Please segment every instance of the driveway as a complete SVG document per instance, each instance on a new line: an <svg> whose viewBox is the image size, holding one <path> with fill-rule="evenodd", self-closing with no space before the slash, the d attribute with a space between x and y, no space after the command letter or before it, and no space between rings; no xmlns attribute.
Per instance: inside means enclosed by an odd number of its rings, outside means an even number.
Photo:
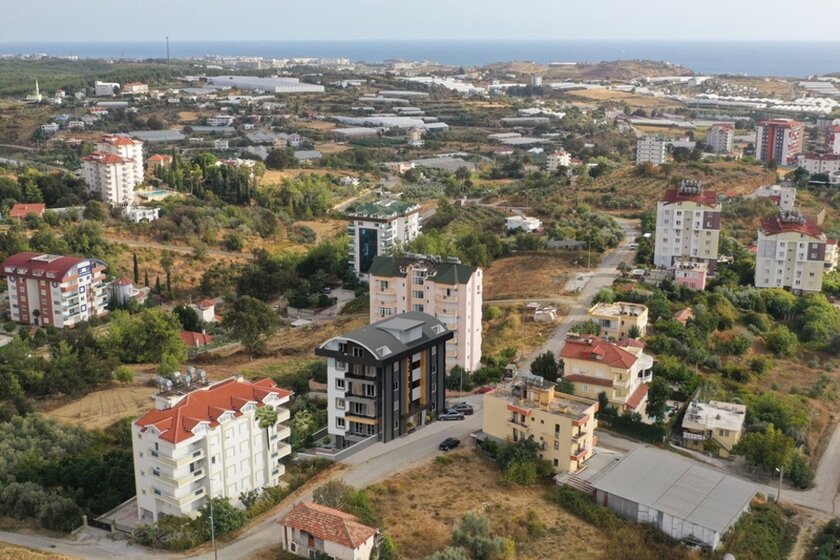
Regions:
<svg viewBox="0 0 840 560"><path fill-rule="evenodd" d="M417 466L442 453L436 448L445 437L457 437L463 441L462 445L469 445L469 434L481 428L481 414L482 396L471 396L463 399L474 406L475 414L462 421L436 422L413 433L386 444L377 443L350 457L345 463L349 468L336 474L335 478L340 479L357 488L363 488L403 471ZM190 557L200 560L213 560L213 551L192 556L155 550L133 545L126 539L114 540L104 531L93 529L85 529L77 537L57 538L0 531L0 541L44 551L94 560L108 559L135 560ZM291 509L291 504L262 522L253 526L235 541L219 549L219 557L228 560L248 560L258 552L279 544L277 521ZM311 492L298 497L298 501L311 499Z"/></svg>

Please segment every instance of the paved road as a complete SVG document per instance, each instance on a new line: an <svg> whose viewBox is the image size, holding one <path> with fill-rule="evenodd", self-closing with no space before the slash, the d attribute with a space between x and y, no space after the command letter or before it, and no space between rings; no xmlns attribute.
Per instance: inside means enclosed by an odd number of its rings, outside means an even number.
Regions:
<svg viewBox="0 0 840 560"><path fill-rule="evenodd" d="M611 286L613 282L619 274L617 267L620 262L630 262L634 252L627 247L639 234L638 221L616 218L624 233L624 238L618 248L603 255L601 261L581 289L575 303L571 305L568 313L550 338L539 348L533 351L531 355L519 360L520 368L527 369L536 356L548 350L557 354L563 346L566 336L572 325L588 320L587 312L594 296L600 289Z"/></svg>
<svg viewBox="0 0 840 560"><path fill-rule="evenodd" d="M346 463L350 468L336 473L336 477L358 488L363 488L403 471L417 466L442 453L436 448L444 438L454 436L462 440L462 445L469 446L469 434L481 428L481 396L472 396L462 399L473 404L476 413L462 421L434 423L416 432L386 444L377 443L349 458ZM44 551L94 560L114 559L129 560L167 559L186 557L182 554L157 551L133 545L128 540L113 540L105 532L94 529L86 529L76 538L57 538L0 531L0 541ZM290 510L290 505L250 529L234 542L219 550L219 558L225 560L246 560L252 558L257 552L280 544L276 521ZM187 557L199 560L213 560L212 551ZM310 493L301 496L299 500L311 499Z"/></svg>

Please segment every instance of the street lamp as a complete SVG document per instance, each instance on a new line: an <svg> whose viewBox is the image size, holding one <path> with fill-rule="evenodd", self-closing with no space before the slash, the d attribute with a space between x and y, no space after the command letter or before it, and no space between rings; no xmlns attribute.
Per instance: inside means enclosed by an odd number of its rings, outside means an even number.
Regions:
<svg viewBox="0 0 840 560"><path fill-rule="evenodd" d="M781 468L776 468L775 471L779 473L779 477L778 490L776 498L776 501L777 505L780 501L780 499L782 488L782 481L784 473L784 466L779 467Z"/></svg>

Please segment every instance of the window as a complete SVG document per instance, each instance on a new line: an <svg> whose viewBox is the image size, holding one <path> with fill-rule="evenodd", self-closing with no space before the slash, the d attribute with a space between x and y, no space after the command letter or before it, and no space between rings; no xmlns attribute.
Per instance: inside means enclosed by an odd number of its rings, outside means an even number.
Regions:
<svg viewBox="0 0 840 560"><path fill-rule="evenodd" d="M387 290L389 287L389 282L387 281L380 281L380 290Z"/></svg>
<svg viewBox="0 0 840 560"><path fill-rule="evenodd" d="M375 386L370 384L366 384L365 386L364 384L364 392L366 397L373 397L376 395Z"/></svg>
<svg viewBox="0 0 840 560"><path fill-rule="evenodd" d="M396 391L398 390L400 385L400 381L398 377L395 377L393 383L393 390Z"/></svg>
<svg viewBox="0 0 840 560"><path fill-rule="evenodd" d="M413 304L412 306L412 310L416 312L424 312L424 305L422 304Z"/></svg>
<svg viewBox="0 0 840 560"><path fill-rule="evenodd" d="M555 450L559 450L560 448L560 442L557 440L555 440L554 443L554 448Z"/></svg>
<svg viewBox="0 0 840 560"><path fill-rule="evenodd" d="M394 420L394 428L395 430L399 430L400 422L398 418Z"/></svg>
<svg viewBox="0 0 840 560"><path fill-rule="evenodd" d="M345 342L339 342L338 345L338 352L346 354L347 352L347 343Z"/></svg>
<svg viewBox="0 0 840 560"><path fill-rule="evenodd" d="M347 367L347 366L346 362L336 360L335 365L336 370L342 371L346 371Z"/></svg>
<svg viewBox="0 0 840 560"><path fill-rule="evenodd" d="M293 541L291 542L290 543L290 551L294 553L298 552L297 551L297 544Z"/></svg>
<svg viewBox="0 0 840 560"><path fill-rule="evenodd" d="M335 383L336 390L337 389L344 390L345 388L345 380L342 378L336 378Z"/></svg>
<svg viewBox="0 0 840 560"><path fill-rule="evenodd" d="M341 410L345 409L346 404L345 403L345 399L341 398L336 398L335 401L336 408Z"/></svg>
<svg viewBox="0 0 840 560"><path fill-rule="evenodd" d="M412 293L412 297L417 299L421 299L425 296L423 290L413 290Z"/></svg>
<svg viewBox="0 0 840 560"><path fill-rule="evenodd" d="M354 357L363 357L363 349L359 347L354 347L352 353Z"/></svg>
<svg viewBox="0 0 840 560"><path fill-rule="evenodd" d="M339 428L345 428L345 418L341 417L336 417L336 427Z"/></svg>

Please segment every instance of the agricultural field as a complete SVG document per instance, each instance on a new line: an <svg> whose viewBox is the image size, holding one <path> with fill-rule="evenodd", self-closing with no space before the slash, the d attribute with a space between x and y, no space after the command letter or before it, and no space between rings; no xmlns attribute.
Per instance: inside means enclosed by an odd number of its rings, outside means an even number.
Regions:
<svg viewBox="0 0 840 560"><path fill-rule="evenodd" d="M494 300L536 298L552 298L564 295L565 284L573 272L572 257L566 254L535 254L501 258L494 261L490 267L485 270L483 295L485 302Z"/></svg>
<svg viewBox="0 0 840 560"><path fill-rule="evenodd" d="M489 460L474 451L448 454L451 463L432 462L389 479L368 489L374 511L382 521L382 529L395 540L400 557L407 560L422 559L447 546L452 529L466 512L478 512L489 516L494 531L517 542L516 559L556 559L561 549L563 558L569 560L589 560L603 553L603 541L600 531L544 500L545 488L512 486L503 482L496 468Z"/></svg>
<svg viewBox="0 0 840 560"><path fill-rule="evenodd" d="M675 108L682 107L682 104L674 100L650 96L638 95L631 93L619 91L603 89L582 89L567 92L568 97L582 99L588 101L612 101L624 103L631 107L642 108Z"/></svg>
<svg viewBox="0 0 840 560"><path fill-rule="evenodd" d="M152 397L156 391L155 387L137 386L116 387L90 393L79 399L49 411L44 415L63 421L80 425L88 429L103 429L123 418L137 416L152 408Z"/></svg>
<svg viewBox="0 0 840 560"><path fill-rule="evenodd" d="M471 205L459 209L457 216L448 226L450 228L456 228L461 225L478 226L491 231L501 231L504 225L505 218L508 214L505 210L486 206Z"/></svg>

